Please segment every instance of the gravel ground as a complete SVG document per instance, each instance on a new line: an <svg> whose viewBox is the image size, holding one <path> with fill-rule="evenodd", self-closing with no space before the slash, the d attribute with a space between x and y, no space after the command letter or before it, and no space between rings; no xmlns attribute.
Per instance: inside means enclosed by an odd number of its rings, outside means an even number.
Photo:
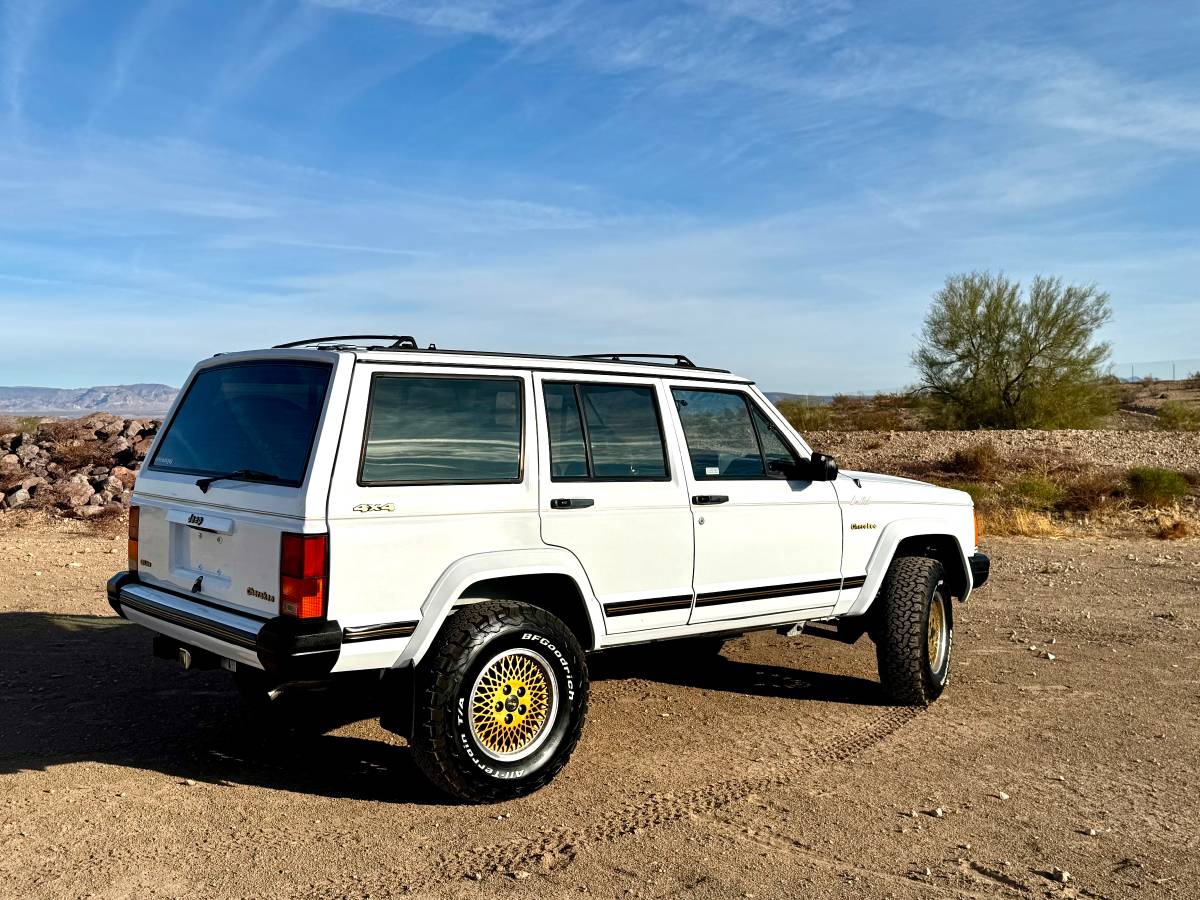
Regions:
<svg viewBox="0 0 1200 900"><path fill-rule="evenodd" d="M758 633L730 644L720 663L675 668L642 656L593 660L595 695L582 744L559 781L534 797L490 807L449 806L420 781L404 744L373 722L371 692L357 683L285 705L269 720L253 720L240 712L227 674L186 672L150 657L148 633L113 616L103 597L103 579L123 563L123 537L96 536L81 523L8 520L0 546L0 897L616 897L1193 897L1200 894L1198 774L1200 770L1200 542L991 539L994 581L957 612L954 680L942 699L922 712L884 706L877 688L872 647Z"/></svg>
<svg viewBox="0 0 1200 900"><path fill-rule="evenodd" d="M983 441L990 441L1002 452L1010 455L1027 454L1050 456L1064 454L1091 465L1120 467L1147 466L1200 471L1200 432L1182 432L1112 430L1014 430L986 432L939 431L907 432L813 432L805 436L812 448L833 454L843 468L870 471L894 471L910 463L932 462L947 458L955 451Z"/></svg>

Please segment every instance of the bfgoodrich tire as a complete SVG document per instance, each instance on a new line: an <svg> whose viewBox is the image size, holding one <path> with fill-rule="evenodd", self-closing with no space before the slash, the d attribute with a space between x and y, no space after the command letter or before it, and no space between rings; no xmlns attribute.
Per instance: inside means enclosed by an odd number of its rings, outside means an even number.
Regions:
<svg viewBox="0 0 1200 900"><path fill-rule="evenodd" d="M565 623L538 607L511 601L487 601L466 607L449 618L423 663L418 677L413 748L416 764L435 786L461 801L478 803L495 802L529 794L550 782L565 765L578 742L585 721L589 683L584 652Z"/></svg>
<svg viewBox="0 0 1200 900"><path fill-rule="evenodd" d="M921 557L901 557L893 561L885 577L877 603L882 604L876 634L877 661L882 685L889 698L898 705L926 706L940 696L949 680L953 641L953 624L950 598L945 589L943 568L937 560Z"/></svg>

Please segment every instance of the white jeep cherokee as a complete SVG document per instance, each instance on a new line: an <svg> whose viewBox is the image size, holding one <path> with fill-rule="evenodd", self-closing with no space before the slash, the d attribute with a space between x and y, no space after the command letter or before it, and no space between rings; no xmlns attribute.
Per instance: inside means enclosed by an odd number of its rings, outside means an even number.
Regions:
<svg viewBox="0 0 1200 900"><path fill-rule="evenodd" d="M117 613L156 632L154 651L192 666L230 668L244 696L265 701L281 689L360 669L378 672L384 688L383 726L408 737L419 766L437 786L465 801L493 801L526 794L548 783L569 759L583 728L588 696L587 653L621 645L681 639L679 661L702 665L723 639L756 629L817 633L852 643L866 633L875 641L882 686L895 703L928 704L948 681L952 644L952 596L963 600L988 577L988 559L977 552L972 501L967 494L899 478L846 472L807 445L752 382L724 371L697 367L686 358L637 355L553 357L419 349L410 337L344 336L216 356L195 366L138 476L130 518L128 569L109 580L108 597Z"/></svg>

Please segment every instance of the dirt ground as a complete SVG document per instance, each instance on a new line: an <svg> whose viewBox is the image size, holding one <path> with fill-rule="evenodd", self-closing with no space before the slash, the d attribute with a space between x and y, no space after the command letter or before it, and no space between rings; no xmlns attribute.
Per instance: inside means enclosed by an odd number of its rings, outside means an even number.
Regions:
<svg viewBox="0 0 1200 900"><path fill-rule="evenodd" d="M533 797L492 807L450 806L424 786L403 743L373 722L371 690L358 683L286 704L268 721L242 714L227 673L188 673L149 656L150 634L113 616L103 597L103 580L123 564L123 537L97 536L81 523L31 521L0 532L0 897L699 897L1194 897L1200 894L1200 602L1200 542L992 539L984 547L994 558L994 581L957 611L955 672L946 695L923 712L883 706L877 687L872 647L757 633L730 644L718 664L669 665L643 655L593 659L594 695L583 742L557 783Z"/></svg>

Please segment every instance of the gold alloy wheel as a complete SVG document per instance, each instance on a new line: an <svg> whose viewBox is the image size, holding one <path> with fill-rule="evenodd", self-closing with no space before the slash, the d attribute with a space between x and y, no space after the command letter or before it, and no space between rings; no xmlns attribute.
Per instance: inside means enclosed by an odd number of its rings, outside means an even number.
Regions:
<svg viewBox="0 0 1200 900"><path fill-rule="evenodd" d="M470 714L472 734L480 747L488 756L501 761L515 761L531 754L545 740L557 708L557 694L549 663L537 653L522 649L501 653L484 666L472 689Z"/></svg>
<svg viewBox="0 0 1200 900"><path fill-rule="evenodd" d="M927 656L931 670L937 673L942 667L948 639L946 623L945 601L939 590L933 594L930 605L927 628Z"/></svg>

